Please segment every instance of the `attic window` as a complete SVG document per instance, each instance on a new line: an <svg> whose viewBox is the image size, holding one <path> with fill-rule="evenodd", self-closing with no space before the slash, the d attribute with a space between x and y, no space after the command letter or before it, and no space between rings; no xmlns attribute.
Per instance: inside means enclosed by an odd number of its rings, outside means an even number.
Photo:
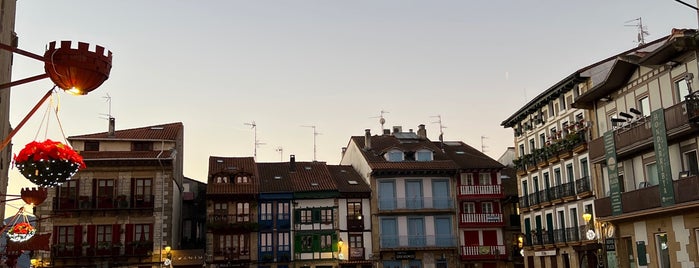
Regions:
<svg viewBox="0 0 699 268"><path fill-rule="evenodd" d="M233 166L230 166L226 168L229 170L237 170L237 167Z"/></svg>
<svg viewBox="0 0 699 268"><path fill-rule="evenodd" d="M466 153L463 151L456 151L455 153L460 155L464 155Z"/></svg>
<svg viewBox="0 0 699 268"><path fill-rule="evenodd" d="M99 151L99 141L85 141L84 147L84 151Z"/></svg>
<svg viewBox="0 0 699 268"><path fill-rule="evenodd" d="M152 127L149 129L154 130L164 130L164 127L160 126L154 126L156 127Z"/></svg>
<svg viewBox="0 0 699 268"><path fill-rule="evenodd" d="M347 182L351 185L356 185L359 183L355 180L350 180Z"/></svg>
<svg viewBox="0 0 699 268"><path fill-rule="evenodd" d="M423 149L416 151L416 160L419 161L432 161L433 159L433 152L429 150Z"/></svg>
<svg viewBox="0 0 699 268"><path fill-rule="evenodd" d="M345 173L348 172L344 169L340 170L341 173Z"/></svg>
<svg viewBox="0 0 699 268"><path fill-rule="evenodd" d="M308 166L303 167L307 170L311 170L311 168L312 167Z"/></svg>
<svg viewBox="0 0 699 268"><path fill-rule="evenodd" d="M385 159L390 162L396 162L403 161L404 159L404 154L402 151L398 150L392 150L385 154Z"/></svg>
<svg viewBox="0 0 699 268"><path fill-rule="evenodd" d="M315 182L312 182L311 185L312 186L317 187L315 186L319 186L319 184Z"/></svg>
<svg viewBox="0 0 699 268"><path fill-rule="evenodd" d="M283 177L279 176L274 176L274 179L277 180L281 179Z"/></svg>
<svg viewBox="0 0 699 268"><path fill-rule="evenodd" d="M132 144L132 151L152 151L153 149L153 143L151 142L138 141L134 141Z"/></svg>
<svg viewBox="0 0 699 268"><path fill-rule="evenodd" d="M216 162L219 163L223 163L223 160L221 159L217 159Z"/></svg>

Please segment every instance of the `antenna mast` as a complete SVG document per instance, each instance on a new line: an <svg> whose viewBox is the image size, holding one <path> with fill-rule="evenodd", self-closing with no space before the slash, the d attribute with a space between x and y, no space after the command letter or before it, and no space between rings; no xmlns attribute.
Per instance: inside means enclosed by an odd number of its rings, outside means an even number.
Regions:
<svg viewBox="0 0 699 268"><path fill-rule="evenodd" d="M112 118L111 111L111 97L108 93L102 98L106 99L106 101L108 104L108 118Z"/></svg>
<svg viewBox="0 0 699 268"><path fill-rule="evenodd" d="M486 151L487 146L485 146L484 141L484 140L488 138L485 136L481 136L481 152L485 153Z"/></svg>
<svg viewBox="0 0 699 268"><path fill-rule="evenodd" d="M284 161L283 160L283 148L280 146L279 146L274 150L278 152L279 152L280 156L280 162Z"/></svg>
<svg viewBox="0 0 699 268"><path fill-rule="evenodd" d="M255 120L250 123L244 123L244 125L252 126L251 127L254 132L254 147L253 156L256 160L257 153L256 152L259 145L263 145L266 143L261 143L257 138L257 132Z"/></svg>
<svg viewBox="0 0 699 268"><path fill-rule="evenodd" d="M629 26L636 27L638 31L637 37L637 41L640 45L638 46L645 45L645 36L647 36L651 34L647 31L647 27L643 26L642 19L641 17L635 19L624 22L626 23L630 23L636 21L639 23L633 24L626 24L623 26Z"/></svg>
<svg viewBox="0 0 699 268"><path fill-rule="evenodd" d="M316 126L314 125L303 125L302 127L312 128L313 130L313 160L315 163L316 159L316 137L321 134L316 131Z"/></svg>
<svg viewBox="0 0 699 268"><path fill-rule="evenodd" d="M379 116L369 117L372 118L380 118L379 121L379 122L381 126L380 133L383 132L384 128L384 125L386 121L383 115L390 112L382 110L381 111Z"/></svg>
<svg viewBox="0 0 699 268"><path fill-rule="evenodd" d="M441 115L435 115L437 116L432 116L430 117L434 117L438 118L438 121L431 123L438 123L439 125L440 133L439 138L440 142L443 142L443 130L447 127L442 124L442 122Z"/></svg>

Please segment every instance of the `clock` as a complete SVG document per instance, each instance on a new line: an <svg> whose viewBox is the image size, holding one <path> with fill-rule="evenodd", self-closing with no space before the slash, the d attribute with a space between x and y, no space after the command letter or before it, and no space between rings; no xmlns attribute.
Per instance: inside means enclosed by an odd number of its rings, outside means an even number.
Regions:
<svg viewBox="0 0 699 268"><path fill-rule="evenodd" d="M586 233L586 235L587 239L592 240L596 237L596 232L595 234L594 230L588 230Z"/></svg>

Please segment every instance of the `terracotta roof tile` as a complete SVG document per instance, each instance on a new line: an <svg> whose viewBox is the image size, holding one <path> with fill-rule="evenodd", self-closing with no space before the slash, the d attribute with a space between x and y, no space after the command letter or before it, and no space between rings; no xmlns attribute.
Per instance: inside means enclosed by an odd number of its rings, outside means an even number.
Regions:
<svg viewBox="0 0 699 268"><path fill-rule="evenodd" d="M168 150L164 151L100 151L83 151L79 153L85 161L92 161L107 160L120 159L124 160L129 159L171 159L173 154L173 150Z"/></svg>
<svg viewBox="0 0 699 268"><path fill-rule="evenodd" d="M211 156L209 159L209 182L207 185L207 194L257 194L259 191L259 182L257 168L253 157L223 157ZM249 180L249 183L236 183L235 177L239 175L247 176ZM214 180L220 176L227 177L227 183L218 183Z"/></svg>
<svg viewBox="0 0 699 268"><path fill-rule="evenodd" d="M289 163L280 162L278 163L257 163L260 180L260 193L289 193L293 192L293 186L289 170Z"/></svg>
<svg viewBox="0 0 699 268"><path fill-rule="evenodd" d="M367 150L361 149L362 153L372 169L376 170L385 169L389 169L393 170L398 169L412 170L417 169L429 170L446 169L457 169L456 165L447 155L443 153L440 147L431 142L427 139L399 139L392 135L385 135L379 136L375 135L371 137L371 149ZM391 149L399 149L405 152L416 151L422 149L428 149L434 152L433 161L412 161L390 162L384 158L384 154ZM365 136L353 136L351 139L362 149L365 143Z"/></svg>
<svg viewBox="0 0 699 268"><path fill-rule="evenodd" d="M294 192L326 191L333 190L337 190L337 186L331 176L325 162L296 162L296 172L289 172L292 181Z"/></svg>
<svg viewBox="0 0 699 268"><path fill-rule="evenodd" d="M113 139L128 140L176 140L178 136L180 136L184 128L181 122L173 123L136 128L121 130L115 130L115 137L109 137L108 132L104 132L89 134L68 137L69 140L92 140L96 139L105 140Z"/></svg>
<svg viewBox="0 0 699 268"><path fill-rule="evenodd" d="M370 187L358 173L351 166L333 165L328 165L327 167L334 179L337 186L338 191L341 193L370 193L371 191Z"/></svg>
<svg viewBox="0 0 699 268"><path fill-rule="evenodd" d="M460 169L501 169L505 167L502 164L486 155L478 150L460 141L449 141L444 143L443 147L446 154L457 164ZM442 143L438 142L433 142L436 146L441 146Z"/></svg>

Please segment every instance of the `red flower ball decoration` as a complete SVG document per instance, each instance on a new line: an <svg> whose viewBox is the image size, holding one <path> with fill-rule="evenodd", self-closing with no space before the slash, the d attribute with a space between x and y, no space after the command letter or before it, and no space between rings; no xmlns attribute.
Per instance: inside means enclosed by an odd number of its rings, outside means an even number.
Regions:
<svg viewBox="0 0 699 268"><path fill-rule="evenodd" d="M34 227L30 224L27 222L21 222L12 226L8 231L8 237L9 237L11 241L17 242L21 242L25 241L29 239L34 235L36 231Z"/></svg>
<svg viewBox="0 0 699 268"><path fill-rule="evenodd" d="M32 182L40 186L47 187L51 187L59 185L68 180L80 169L84 168L85 164L82 157L68 145L50 140L42 142L33 141L26 145L14 158L15 165L22 174Z"/></svg>

